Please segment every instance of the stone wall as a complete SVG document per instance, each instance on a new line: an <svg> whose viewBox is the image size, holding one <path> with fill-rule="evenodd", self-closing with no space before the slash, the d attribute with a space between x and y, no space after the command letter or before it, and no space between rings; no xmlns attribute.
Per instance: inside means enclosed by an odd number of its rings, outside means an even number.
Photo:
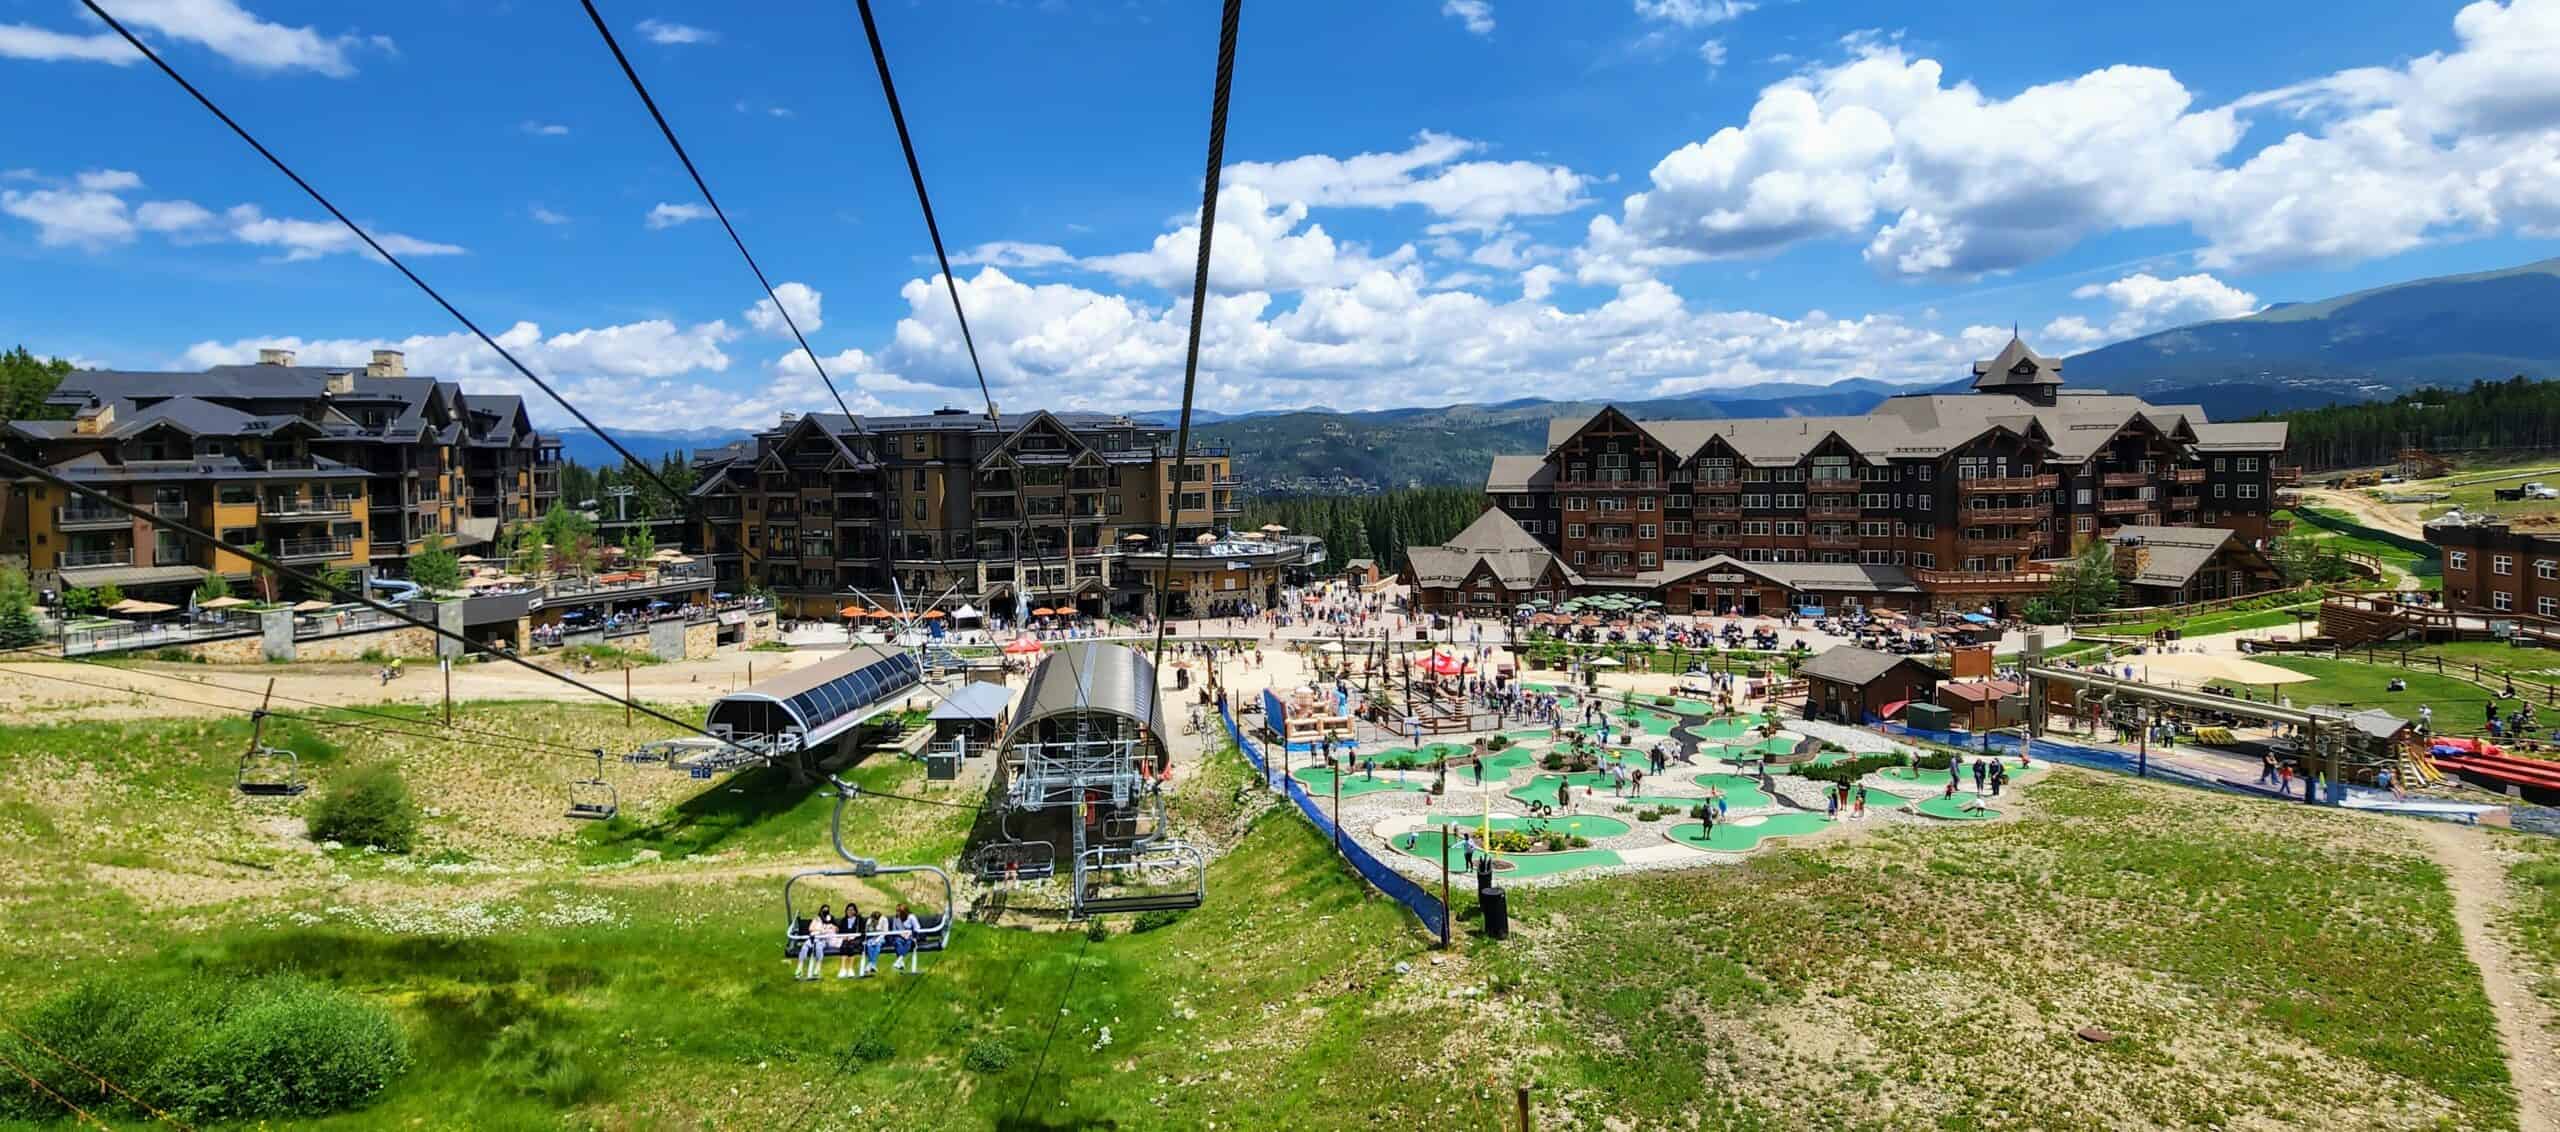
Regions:
<svg viewBox="0 0 2560 1132"><path fill-rule="evenodd" d="M440 637L425 629L413 626L393 628L296 641L294 659L301 661L357 660L370 650L384 656L426 660L437 656Z"/></svg>
<svg viewBox="0 0 2560 1132"><path fill-rule="evenodd" d="M147 658L163 651L178 651L214 664L229 664L246 665L263 663L265 659L264 639L260 634L253 633L242 636L170 646L166 649L145 649L123 655Z"/></svg>
<svg viewBox="0 0 2560 1132"><path fill-rule="evenodd" d="M719 627L715 621L706 621L686 625L682 659L691 660L707 659L715 655L717 644L717 631Z"/></svg>
<svg viewBox="0 0 2560 1132"><path fill-rule="evenodd" d="M768 609L750 613L742 627L741 646L750 646L779 639L778 612Z"/></svg>

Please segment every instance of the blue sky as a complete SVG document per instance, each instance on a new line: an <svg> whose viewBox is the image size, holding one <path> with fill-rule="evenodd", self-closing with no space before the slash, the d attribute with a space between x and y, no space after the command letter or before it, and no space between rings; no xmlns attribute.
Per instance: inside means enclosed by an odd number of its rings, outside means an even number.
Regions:
<svg viewBox="0 0 2560 1132"><path fill-rule="evenodd" d="M2560 254L2560 2L1916 6L1812 0L1407 1L1257 3L1245 11L1201 403L1227 411L1302 404L1360 408L1539 395L1641 397L1777 380L1946 380L2020 324L2041 348L2067 353L2150 330L2422 275L2497 267ZM757 424L829 403L574 4L110 0L115 13L471 313L608 424L656 428ZM1161 407L1177 396L1217 10L1209 0L884 0L879 15L990 377L1007 406ZM0 338L99 365L190 368L285 344L320 362L401 346L415 370L513 390L497 359L326 223L322 213L71 0L0 0L0 99L13 108L0 161ZM858 411L914 410L976 399L851 4L717 4L600 3L684 139Z"/></svg>

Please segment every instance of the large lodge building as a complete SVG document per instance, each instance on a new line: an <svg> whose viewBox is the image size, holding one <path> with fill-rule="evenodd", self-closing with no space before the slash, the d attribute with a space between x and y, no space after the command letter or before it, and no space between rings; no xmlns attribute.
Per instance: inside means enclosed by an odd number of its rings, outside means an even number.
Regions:
<svg viewBox="0 0 2560 1132"><path fill-rule="evenodd" d="M1070 608L1091 614L1148 608L1172 544L1168 606L1179 615L1275 601L1284 575L1323 561L1322 543L1300 537L1238 537L1224 531L1243 508L1227 448L1195 443L1188 460L1177 460L1174 430L1109 413L1033 411L1000 416L950 409L923 415L847 417L837 412L794 416L740 444L696 455L696 496L711 527L694 538L717 561L723 581L769 587L787 615L830 618L848 603L974 604L1006 618L1039 608ZM1167 496L1177 508L1167 524Z"/></svg>
<svg viewBox="0 0 2560 1132"><path fill-rule="evenodd" d="M1976 364L1968 393L1893 396L1863 415L1736 420L1638 420L1611 406L1587 418L1552 420L1543 454L1495 457L1484 516L1446 546L1413 548L1404 576L1426 609L1509 608L1521 601L1599 591L1640 592L1679 612L1758 614L1808 606L2009 610L2052 585L2052 563L2107 538L2150 588L2188 601L2251 592L2272 582L2263 551L2283 521L2271 518L2277 488L2297 482L2299 471L2282 466L2288 426L2281 422L2211 423L2199 406L2153 406L2136 397L2065 390L2059 363L2013 338L1996 358ZM2157 528L2161 547L2214 543L2204 555L2145 552L2143 527ZM2199 528L2231 531L2229 539L2196 536Z"/></svg>
<svg viewBox="0 0 2560 1132"><path fill-rule="evenodd" d="M433 535L456 547L485 543L504 525L536 517L557 499L560 444L533 429L520 397L467 393L454 382L408 375L401 352L377 349L368 365L298 366L291 351L267 348L256 365L220 365L201 372L72 371L46 402L70 418L0 422L0 449L120 500L213 532L227 547L257 544L292 566L392 574ZM11 481L0 519L0 557L21 560L42 587L117 587L174 599L212 573L245 579L250 562L25 477Z"/></svg>

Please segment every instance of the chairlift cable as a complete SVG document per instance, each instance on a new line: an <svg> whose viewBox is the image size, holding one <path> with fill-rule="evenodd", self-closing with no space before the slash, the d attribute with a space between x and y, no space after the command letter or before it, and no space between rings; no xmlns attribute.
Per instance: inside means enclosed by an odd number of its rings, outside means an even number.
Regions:
<svg viewBox="0 0 2560 1132"><path fill-rule="evenodd" d="M291 567L257 549L226 544L207 531L74 482L53 471L0 450L0 468L61 488L68 494L96 502L162 529L172 530L245 559L314 590L323 591L376 610L469 648L479 647L462 634ZM615 695L563 673L508 653L483 652L697 735L715 740L761 759L765 757L731 740L634 700Z"/></svg>
<svg viewBox="0 0 2560 1132"><path fill-rule="evenodd" d="M51 1087L13 1058L4 1053L0 1053L0 1063L5 1063L39 1091L61 1104L80 1120L112 1132L112 1127Z"/></svg>
<svg viewBox="0 0 2560 1132"><path fill-rule="evenodd" d="M1175 474L1166 505L1166 542L1156 590L1157 622L1152 663L1160 667L1166 635L1166 615L1175 549L1173 537L1189 466L1191 430L1217 203L1222 178L1223 156L1242 0L1224 0L1217 55L1192 302L1189 320L1183 387L1177 430ZM1214 502L1213 491L1203 491L1207 502Z"/></svg>
<svg viewBox="0 0 2560 1132"><path fill-rule="evenodd" d="M602 440L714 539L735 547L743 563L746 549L720 525L712 521L692 495L675 490L653 466L644 461L500 343L376 239L163 58L105 10L97 0L81 0L88 9L368 247L526 379ZM394 612L412 623L460 641L462 637ZM359 597L362 604L390 611L385 607ZM342 595L346 592L333 586L326 589Z"/></svg>
<svg viewBox="0 0 2560 1132"><path fill-rule="evenodd" d="M976 350L929 195L894 82L870 0L857 0L857 5L884 94L924 220L954 311L955 317L993 427L1002 430L994 400Z"/></svg>
<svg viewBox="0 0 2560 1132"><path fill-rule="evenodd" d="M581 755L587 754L591 749L551 741L528 738L501 731L457 724L448 726L429 719L421 719L353 705L339 705L270 691L264 693L276 700L398 723L434 727L447 733L482 736L527 746L546 747ZM209 679L145 668L131 668L80 657L64 656L57 658L34 645L3 649L0 652L27 654L49 660L56 659L118 672L150 675L201 688L247 695L261 694L253 690L216 683Z"/></svg>
<svg viewBox="0 0 2560 1132"><path fill-rule="evenodd" d="M823 364L737 231L636 70L608 26L593 0L580 0L587 14L683 167L741 255L849 422L853 420L852 412Z"/></svg>
<svg viewBox="0 0 2560 1132"><path fill-rule="evenodd" d="M118 1085L106 1077L76 1062L4 1017L0 1017L0 1024L56 1061L98 1082L101 1087L140 1107L159 1121L173 1125L188 1132L196 1132L195 1128L187 1122L153 1105Z"/></svg>
<svg viewBox="0 0 2560 1132"><path fill-rule="evenodd" d="M1017 1103L1014 1122L1018 1124L1022 1121L1035 1094L1045 1070L1045 1063L1059 1028L1067 1015L1067 1006L1091 942L1090 932L1084 935L1060 996L1057 1011L1052 1017L1031 1077Z"/></svg>

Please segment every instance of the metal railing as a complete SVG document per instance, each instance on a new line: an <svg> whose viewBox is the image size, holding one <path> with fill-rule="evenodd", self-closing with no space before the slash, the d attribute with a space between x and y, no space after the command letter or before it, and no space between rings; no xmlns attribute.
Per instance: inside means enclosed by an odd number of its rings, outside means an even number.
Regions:
<svg viewBox="0 0 2560 1132"><path fill-rule="evenodd" d="M136 520L124 513L110 508L66 505L55 508L55 519L57 528L66 530L73 529L129 526Z"/></svg>
<svg viewBox="0 0 2560 1132"><path fill-rule="evenodd" d="M129 548L98 550L66 550L61 553L58 560L58 568L74 568L126 566L131 564L132 552Z"/></svg>
<svg viewBox="0 0 2560 1132"><path fill-rule="evenodd" d="M226 620L146 622L117 622L107 625L85 626L65 626L59 642L65 657L173 646L206 640L251 635L259 631L258 619L251 616Z"/></svg>
<svg viewBox="0 0 2560 1132"><path fill-rule="evenodd" d="M278 542L277 557L284 559L319 559L345 557L352 553L354 542L353 536L336 536L320 538L286 539Z"/></svg>
<svg viewBox="0 0 2560 1132"><path fill-rule="evenodd" d="M259 515L270 518L303 517L330 517L352 514L355 499L349 498L305 498L263 497L259 504Z"/></svg>

